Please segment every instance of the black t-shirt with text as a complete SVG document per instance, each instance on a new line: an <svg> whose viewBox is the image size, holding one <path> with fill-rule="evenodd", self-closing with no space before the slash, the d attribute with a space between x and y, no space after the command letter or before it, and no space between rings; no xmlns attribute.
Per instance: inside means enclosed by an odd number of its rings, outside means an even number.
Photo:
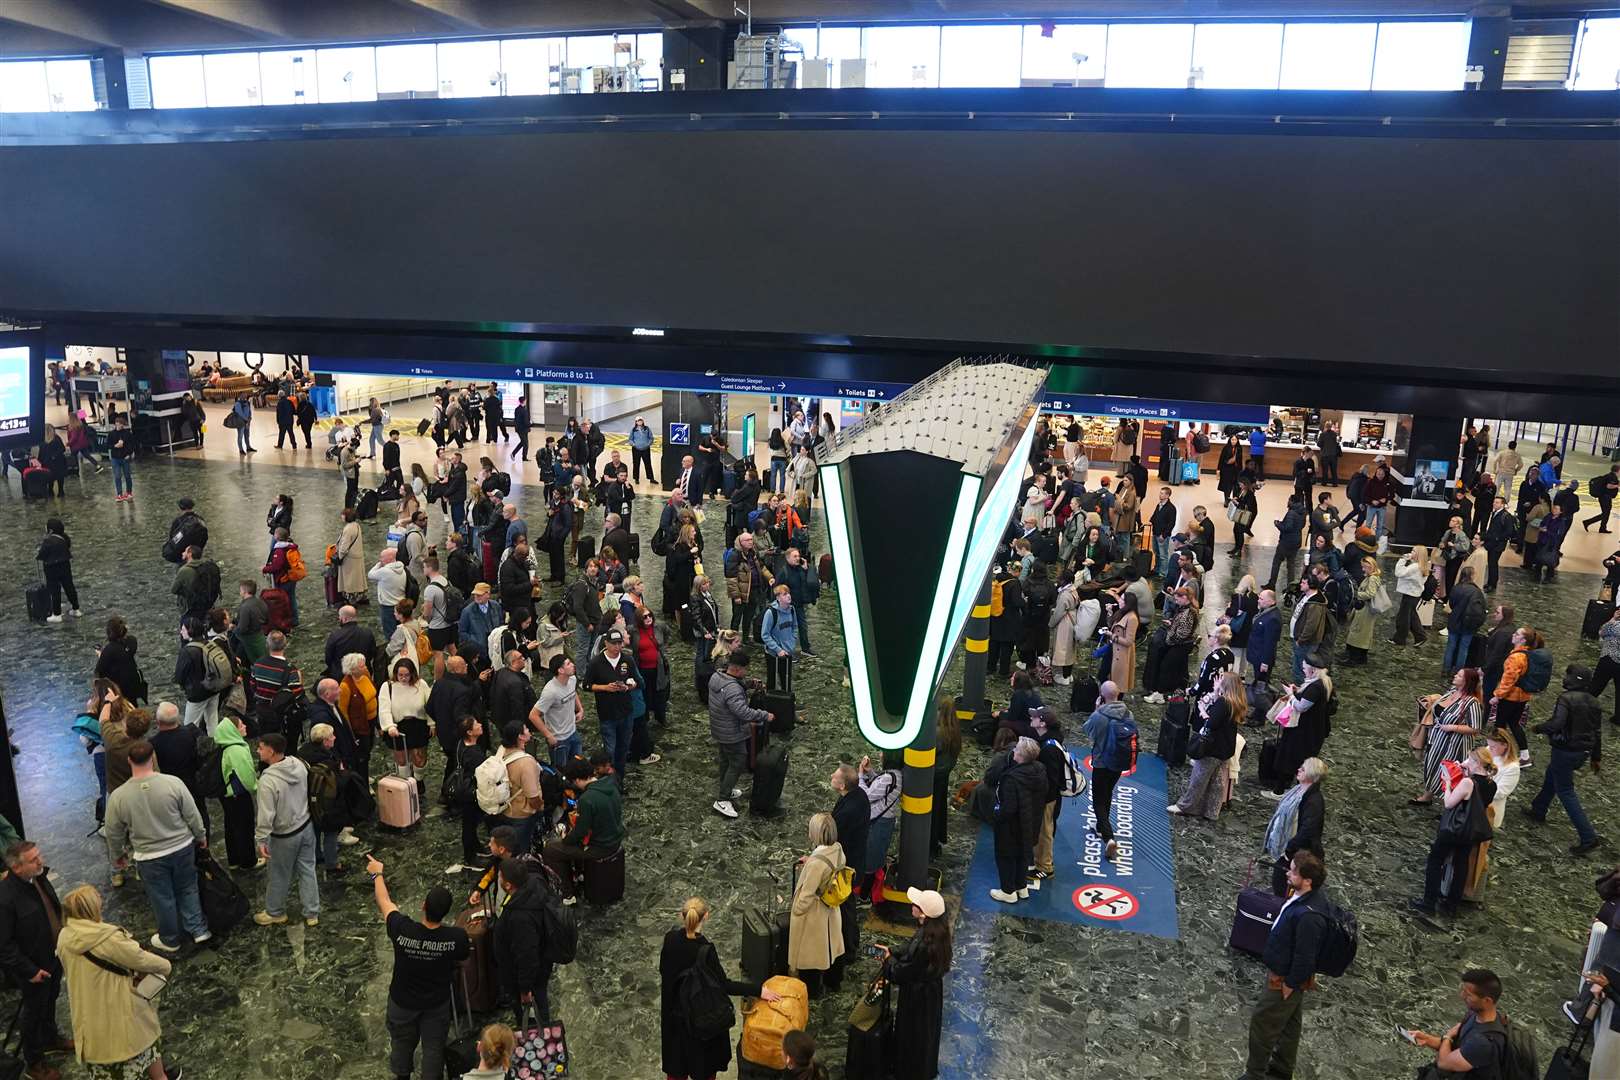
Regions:
<svg viewBox="0 0 1620 1080"><path fill-rule="evenodd" d="M604 685L615 682L626 682L636 676L637 670L631 661L628 651L621 650L618 661L614 662L604 652L591 661L586 674L586 682L593 686ZM623 720L631 714L630 692L603 692L597 691L595 697L599 720Z"/></svg>
<svg viewBox="0 0 1620 1080"><path fill-rule="evenodd" d="M469 940L465 931L451 924L429 928L396 910L388 915L386 925L388 936L394 947L395 958L389 993L389 999L403 1009L418 1010L434 1008L448 1001L459 964L469 953Z"/></svg>

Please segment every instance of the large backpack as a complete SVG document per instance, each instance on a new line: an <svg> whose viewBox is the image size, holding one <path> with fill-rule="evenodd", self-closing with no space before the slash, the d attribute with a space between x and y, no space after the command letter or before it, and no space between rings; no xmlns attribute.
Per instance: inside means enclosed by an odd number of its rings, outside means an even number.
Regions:
<svg viewBox="0 0 1620 1080"><path fill-rule="evenodd" d="M222 639L215 637L203 643L191 643L201 650L203 665L203 677L202 688L209 693L221 693L235 682L236 670L230 651Z"/></svg>
<svg viewBox="0 0 1620 1080"><path fill-rule="evenodd" d="M677 988L677 1010L692 1037L697 1040L707 1040L727 1035L736 1022L735 1011L729 995L723 982L716 978L707 961L713 945L705 943L700 946L694 963L680 978Z"/></svg>
<svg viewBox="0 0 1620 1080"><path fill-rule="evenodd" d="M1527 665L1524 675L1516 682L1519 688L1530 693L1538 693L1546 689L1550 683L1552 670L1552 661L1550 653L1545 647L1528 651L1526 658Z"/></svg>
<svg viewBox="0 0 1620 1080"><path fill-rule="evenodd" d="M565 906L559 894L553 888L544 891L544 899L540 910L545 932L544 959L553 964L567 964L572 962L577 954L578 936L577 916L573 907Z"/></svg>
<svg viewBox="0 0 1620 1080"><path fill-rule="evenodd" d="M1323 903L1319 911L1325 922L1325 932L1321 939L1315 967L1317 972L1332 977L1342 976L1354 960L1359 946L1359 927L1354 915L1348 910L1329 901Z"/></svg>
<svg viewBox="0 0 1620 1080"><path fill-rule="evenodd" d="M284 577L285 582L294 583L304 580L307 576L307 569L300 551L296 546L291 546L286 553L286 564L287 568Z"/></svg>
<svg viewBox="0 0 1620 1080"><path fill-rule="evenodd" d="M309 815L318 828L324 831L342 827L349 823L339 800L339 789L336 773L326 764L306 763Z"/></svg>
<svg viewBox="0 0 1620 1080"><path fill-rule="evenodd" d="M1080 764L1074 752L1067 749L1055 739L1046 739L1046 745L1056 747L1064 756L1064 778L1060 793L1063 797L1073 797L1082 793L1085 785Z"/></svg>
<svg viewBox="0 0 1620 1080"><path fill-rule="evenodd" d="M197 739L196 750L199 763L195 781L195 794L200 798L223 798L226 793L222 764L223 748L214 741L213 737L205 734Z"/></svg>
<svg viewBox="0 0 1620 1080"><path fill-rule="evenodd" d="M466 601L465 595L457 588L446 581L440 585L445 609L443 619L450 626L456 626L459 622L460 616Z"/></svg>
<svg viewBox="0 0 1620 1080"><path fill-rule="evenodd" d="M992 580L991 587L990 614L991 618L1004 616L1005 612L1004 591L1005 579L999 579Z"/></svg>
<svg viewBox="0 0 1620 1080"><path fill-rule="evenodd" d="M1506 1042L1501 1071L1501 1080L1540 1080L1543 1074L1538 1066L1538 1056L1533 1028L1526 1024L1513 1022L1505 1013L1498 1013L1498 1022L1505 1031Z"/></svg>
<svg viewBox="0 0 1620 1080"><path fill-rule="evenodd" d="M479 765L474 773L476 785L476 796L479 807L487 814L501 814L512 799L511 787L507 771L507 762L502 753L495 753Z"/></svg>
<svg viewBox="0 0 1620 1080"><path fill-rule="evenodd" d="M1603 494L1602 484L1607 478L1607 474L1591 477L1587 486L1588 494L1595 498L1601 498Z"/></svg>
<svg viewBox="0 0 1620 1080"><path fill-rule="evenodd" d="M653 554L659 556L668 556L671 540L668 529L661 524L655 531L650 540L650 546Z"/></svg>
<svg viewBox="0 0 1620 1080"><path fill-rule="evenodd" d="M1347 572L1341 570L1333 574L1324 590L1329 609L1336 621L1341 623L1349 617L1353 610L1355 589Z"/></svg>

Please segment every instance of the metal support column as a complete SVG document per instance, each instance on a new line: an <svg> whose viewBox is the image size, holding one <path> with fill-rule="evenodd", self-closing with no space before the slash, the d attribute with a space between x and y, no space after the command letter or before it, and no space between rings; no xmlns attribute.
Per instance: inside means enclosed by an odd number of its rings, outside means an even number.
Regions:
<svg viewBox="0 0 1620 1080"><path fill-rule="evenodd" d="M897 871L892 881L885 879L883 900L891 907L890 915L896 917L909 910L908 887L937 888L937 881L930 871L930 848L934 794L934 769L936 757L938 728L935 709L927 710L917 737L903 752L900 838Z"/></svg>
<svg viewBox="0 0 1620 1080"><path fill-rule="evenodd" d="M988 713L986 694L989 623L991 612L991 580L988 574L967 620L964 636L965 659L962 695L958 703L958 719L968 724Z"/></svg>

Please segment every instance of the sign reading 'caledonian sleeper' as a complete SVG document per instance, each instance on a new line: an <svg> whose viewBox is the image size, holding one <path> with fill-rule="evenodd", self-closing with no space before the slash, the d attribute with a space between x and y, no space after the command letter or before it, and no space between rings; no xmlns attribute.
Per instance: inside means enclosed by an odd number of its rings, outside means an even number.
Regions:
<svg viewBox="0 0 1620 1080"><path fill-rule="evenodd" d="M1019 499L1019 485L1028 460L1045 370L1015 364L955 362L838 434L819 457L831 545L840 584L840 612L846 643L857 724L864 738L883 749L907 747L916 736Z"/></svg>

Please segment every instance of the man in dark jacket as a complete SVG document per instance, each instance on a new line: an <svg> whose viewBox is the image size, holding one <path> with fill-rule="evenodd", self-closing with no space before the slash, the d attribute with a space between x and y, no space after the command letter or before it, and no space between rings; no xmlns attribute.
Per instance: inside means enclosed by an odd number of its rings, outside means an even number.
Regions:
<svg viewBox="0 0 1620 1080"><path fill-rule="evenodd" d="M501 562L497 573L500 602L504 611L512 613L521 608L533 609L534 603L532 596L534 582L531 577L531 563L527 537L524 532L515 535L511 551Z"/></svg>
<svg viewBox="0 0 1620 1080"><path fill-rule="evenodd" d="M426 707L429 718L434 722L438 740L447 758L445 781L441 782L441 798L450 773L454 771L460 742L460 725L462 718L481 712L480 689L478 681L468 673L466 658L459 656L450 656L445 663L444 673L432 687Z"/></svg>
<svg viewBox="0 0 1620 1080"><path fill-rule="evenodd" d="M1594 775L1600 771L1602 711L1598 702L1588 691L1592 672L1584 666L1574 664L1567 666L1563 681L1563 691L1558 697L1549 720L1533 729L1549 737L1550 755L1541 788L1524 813L1538 823L1543 822L1553 797L1557 795L1577 832L1579 841L1569 849L1572 854L1583 855L1599 847L1603 842L1589 821L1574 786L1574 774L1590 756Z"/></svg>
<svg viewBox="0 0 1620 1080"><path fill-rule="evenodd" d="M176 574L171 591L176 598L181 618L189 615L205 616L220 598L221 575L218 566L211 560L204 557L202 548L193 545L183 552L183 564Z"/></svg>
<svg viewBox="0 0 1620 1080"><path fill-rule="evenodd" d="M1264 1080L1268 1077L1292 1077L1303 1023L1304 992L1316 989L1316 965L1326 927L1319 890L1327 875L1320 859L1306 850L1293 857L1288 872L1288 883L1294 892L1274 920L1262 957L1267 970L1266 985L1250 1018L1247 1066L1241 1080Z"/></svg>
<svg viewBox="0 0 1620 1080"><path fill-rule="evenodd" d="M602 548L611 547L620 561L628 564L631 559L629 531L623 526L621 515L609 511L604 521L604 534L602 540ZM603 490L618 488L622 490L623 486L616 481L612 482L603 481Z"/></svg>
<svg viewBox="0 0 1620 1080"><path fill-rule="evenodd" d="M296 450L296 435L294 431L294 424L296 413L295 407L290 397L282 393L278 398L276 408L276 419L278 431L278 441L275 448L282 449L284 440L290 439Z"/></svg>
<svg viewBox="0 0 1620 1080"><path fill-rule="evenodd" d="M1028 872L1027 886L1038 891L1043 881L1052 877L1055 870L1053 859L1053 842L1056 824L1061 813L1064 787L1068 768L1068 755L1064 748L1062 727L1053 711L1044 707L1031 712L1030 725L1040 745L1039 762L1044 771L1046 780L1046 799L1044 804L1041 828L1034 847L1033 869Z"/></svg>
<svg viewBox="0 0 1620 1080"><path fill-rule="evenodd" d="M73 1040L64 1038L57 1027L57 1002L62 988L63 970L55 949L63 921L62 907L47 874L38 845L22 839L9 846L3 854L10 873L0 882L0 965L22 994L21 1030L22 1052L29 1080L57 1080L61 1074L44 1060L48 1053L73 1052Z"/></svg>
<svg viewBox="0 0 1620 1080"><path fill-rule="evenodd" d="M191 547L205 548L208 538L208 530L202 518L194 510L193 499L186 497L177 501L180 512L170 523L164 548L164 556L167 561L178 564L183 563L186 550Z"/></svg>
<svg viewBox="0 0 1620 1080"><path fill-rule="evenodd" d="M443 490L444 499L448 503L454 529L459 533L464 526L467 495L467 477L468 471L460 453L456 452L452 455Z"/></svg>
<svg viewBox="0 0 1620 1080"><path fill-rule="evenodd" d="M318 418L317 411L308 393L307 391L300 397L296 412L297 422L303 433L307 450L312 448L312 429Z"/></svg>
<svg viewBox="0 0 1620 1080"><path fill-rule="evenodd" d="M788 585L795 613L801 653L806 656L814 656L808 633L808 607L818 602L821 584L817 573L805 559L802 552L797 547L789 547L786 552L778 583Z"/></svg>
<svg viewBox="0 0 1620 1080"><path fill-rule="evenodd" d="M550 1021L548 985L554 964L547 958L547 944L545 907L547 886L543 877L532 873L530 865L516 858L508 858L501 861L499 881L506 898L495 926L494 946L499 983L503 995L514 1003L517 1030L524 1030L529 1026L523 1014L532 1006L541 1025Z"/></svg>
<svg viewBox="0 0 1620 1080"><path fill-rule="evenodd" d="M1001 599L1001 613L995 613L993 603L990 624L990 642L987 663L987 670L1004 678L1010 676L1013 651L1024 633L1024 604L1022 588L1019 581L1020 565L1014 560L998 570L992 585L992 597L999 591Z"/></svg>
<svg viewBox="0 0 1620 1080"><path fill-rule="evenodd" d="M1275 590L1267 589L1261 592L1257 600L1258 608L1249 636L1246 657L1254 673L1253 682L1268 685L1283 627L1282 617L1276 606Z"/></svg>
<svg viewBox="0 0 1620 1080"><path fill-rule="evenodd" d="M1139 739L1135 721L1125 703L1121 701L1117 684L1105 680L1099 687L1097 706L1085 722L1084 730L1092 746L1092 778L1091 795L1096 834L1104 843L1103 857L1111 862L1119 851L1112 824L1111 802L1114 789L1122 775L1134 767L1135 747Z"/></svg>
<svg viewBox="0 0 1620 1080"><path fill-rule="evenodd" d="M482 399L482 407L485 424L485 443L495 443L497 427L500 432L500 439L504 442L509 438L502 401L496 385L492 383Z"/></svg>
<svg viewBox="0 0 1620 1080"><path fill-rule="evenodd" d="M994 812L994 848L1000 888L990 890L990 896L999 902L1011 904L1029 897L1028 871L1033 859L1035 843L1039 838L1047 793L1046 773L1039 760L1040 746L1034 739L1024 737L1015 745L1012 756L1013 763L997 784Z"/></svg>
<svg viewBox="0 0 1620 1080"><path fill-rule="evenodd" d="M1322 492L1317 497L1317 506L1312 510L1310 518L1310 533L1313 544L1316 536L1323 535L1334 541L1340 522L1340 514L1338 508L1332 502L1332 493Z"/></svg>
<svg viewBox="0 0 1620 1080"><path fill-rule="evenodd" d="M343 678L342 663L343 657L350 654L359 654L365 657L369 663L378 651L378 644L372 630L358 623L358 612L352 605L345 605L338 610L338 625L327 637L324 648L325 671L328 676L339 679Z"/></svg>
<svg viewBox="0 0 1620 1080"><path fill-rule="evenodd" d="M1513 515L1507 511L1505 494L1498 494L1493 498L1492 508L1483 530L1483 543L1488 559L1488 577L1484 587L1486 591L1495 592L1498 584L1500 558L1516 534L1516 525Z"/></svg>
<svg viewBox="0 0 1620 1080"><path fill-rule="evenodd" d="M1301 544L1301 531L1306 522L1306 511L1302 500L1297 493L1289 496L1287 509L1282 519L1273 522L1278 530L1278 540L1268 580L1263 587L1269 589L1276 588L1279 569L1286 569L1288 573L1285 583L1294 580L1293 564L1295 556L1299 553Z"/></svg>
<svg viewBox="0 0 1620 1080"><path fill-rule="evenodd" d="M523 671L524 656L515 648L505 656L503 665L491 678L489 689L489 709L490 725L494 730L504 731L508 723L526 724L530 713L537 700L530 678Z"/></svg>
<svg viewBox="0 0 1620 1080"><path fill-rule="evenodd" d="M590 652L592 628L600 622L602 617L601 600L600 565L595 558L588 560L582 576L568 585L564 595L567 606L576 628L576 657L588 658Z"/></svg>
<svg viewBox="0 0 1620 1080"><path fill-rule="evenodd" d="M1469 649L1474 636L1485 624L1488 610L1484 594L1474 581L1474 567L1465 565L1459 572L1457 582L1448 595L1447 641L1442 664L1443 678L1448 679L1459 669L1468 666Z"/></svg>
<svg viewBox="0 0 1620 1080"><path fill-rule="evenodd" d="M1162 579L1170 572L1172 538L1179 513L1171 500L1169 487L1161 487L1157 502L1149 518L1152 532L1155 557L1152 575Z"/></svg>

